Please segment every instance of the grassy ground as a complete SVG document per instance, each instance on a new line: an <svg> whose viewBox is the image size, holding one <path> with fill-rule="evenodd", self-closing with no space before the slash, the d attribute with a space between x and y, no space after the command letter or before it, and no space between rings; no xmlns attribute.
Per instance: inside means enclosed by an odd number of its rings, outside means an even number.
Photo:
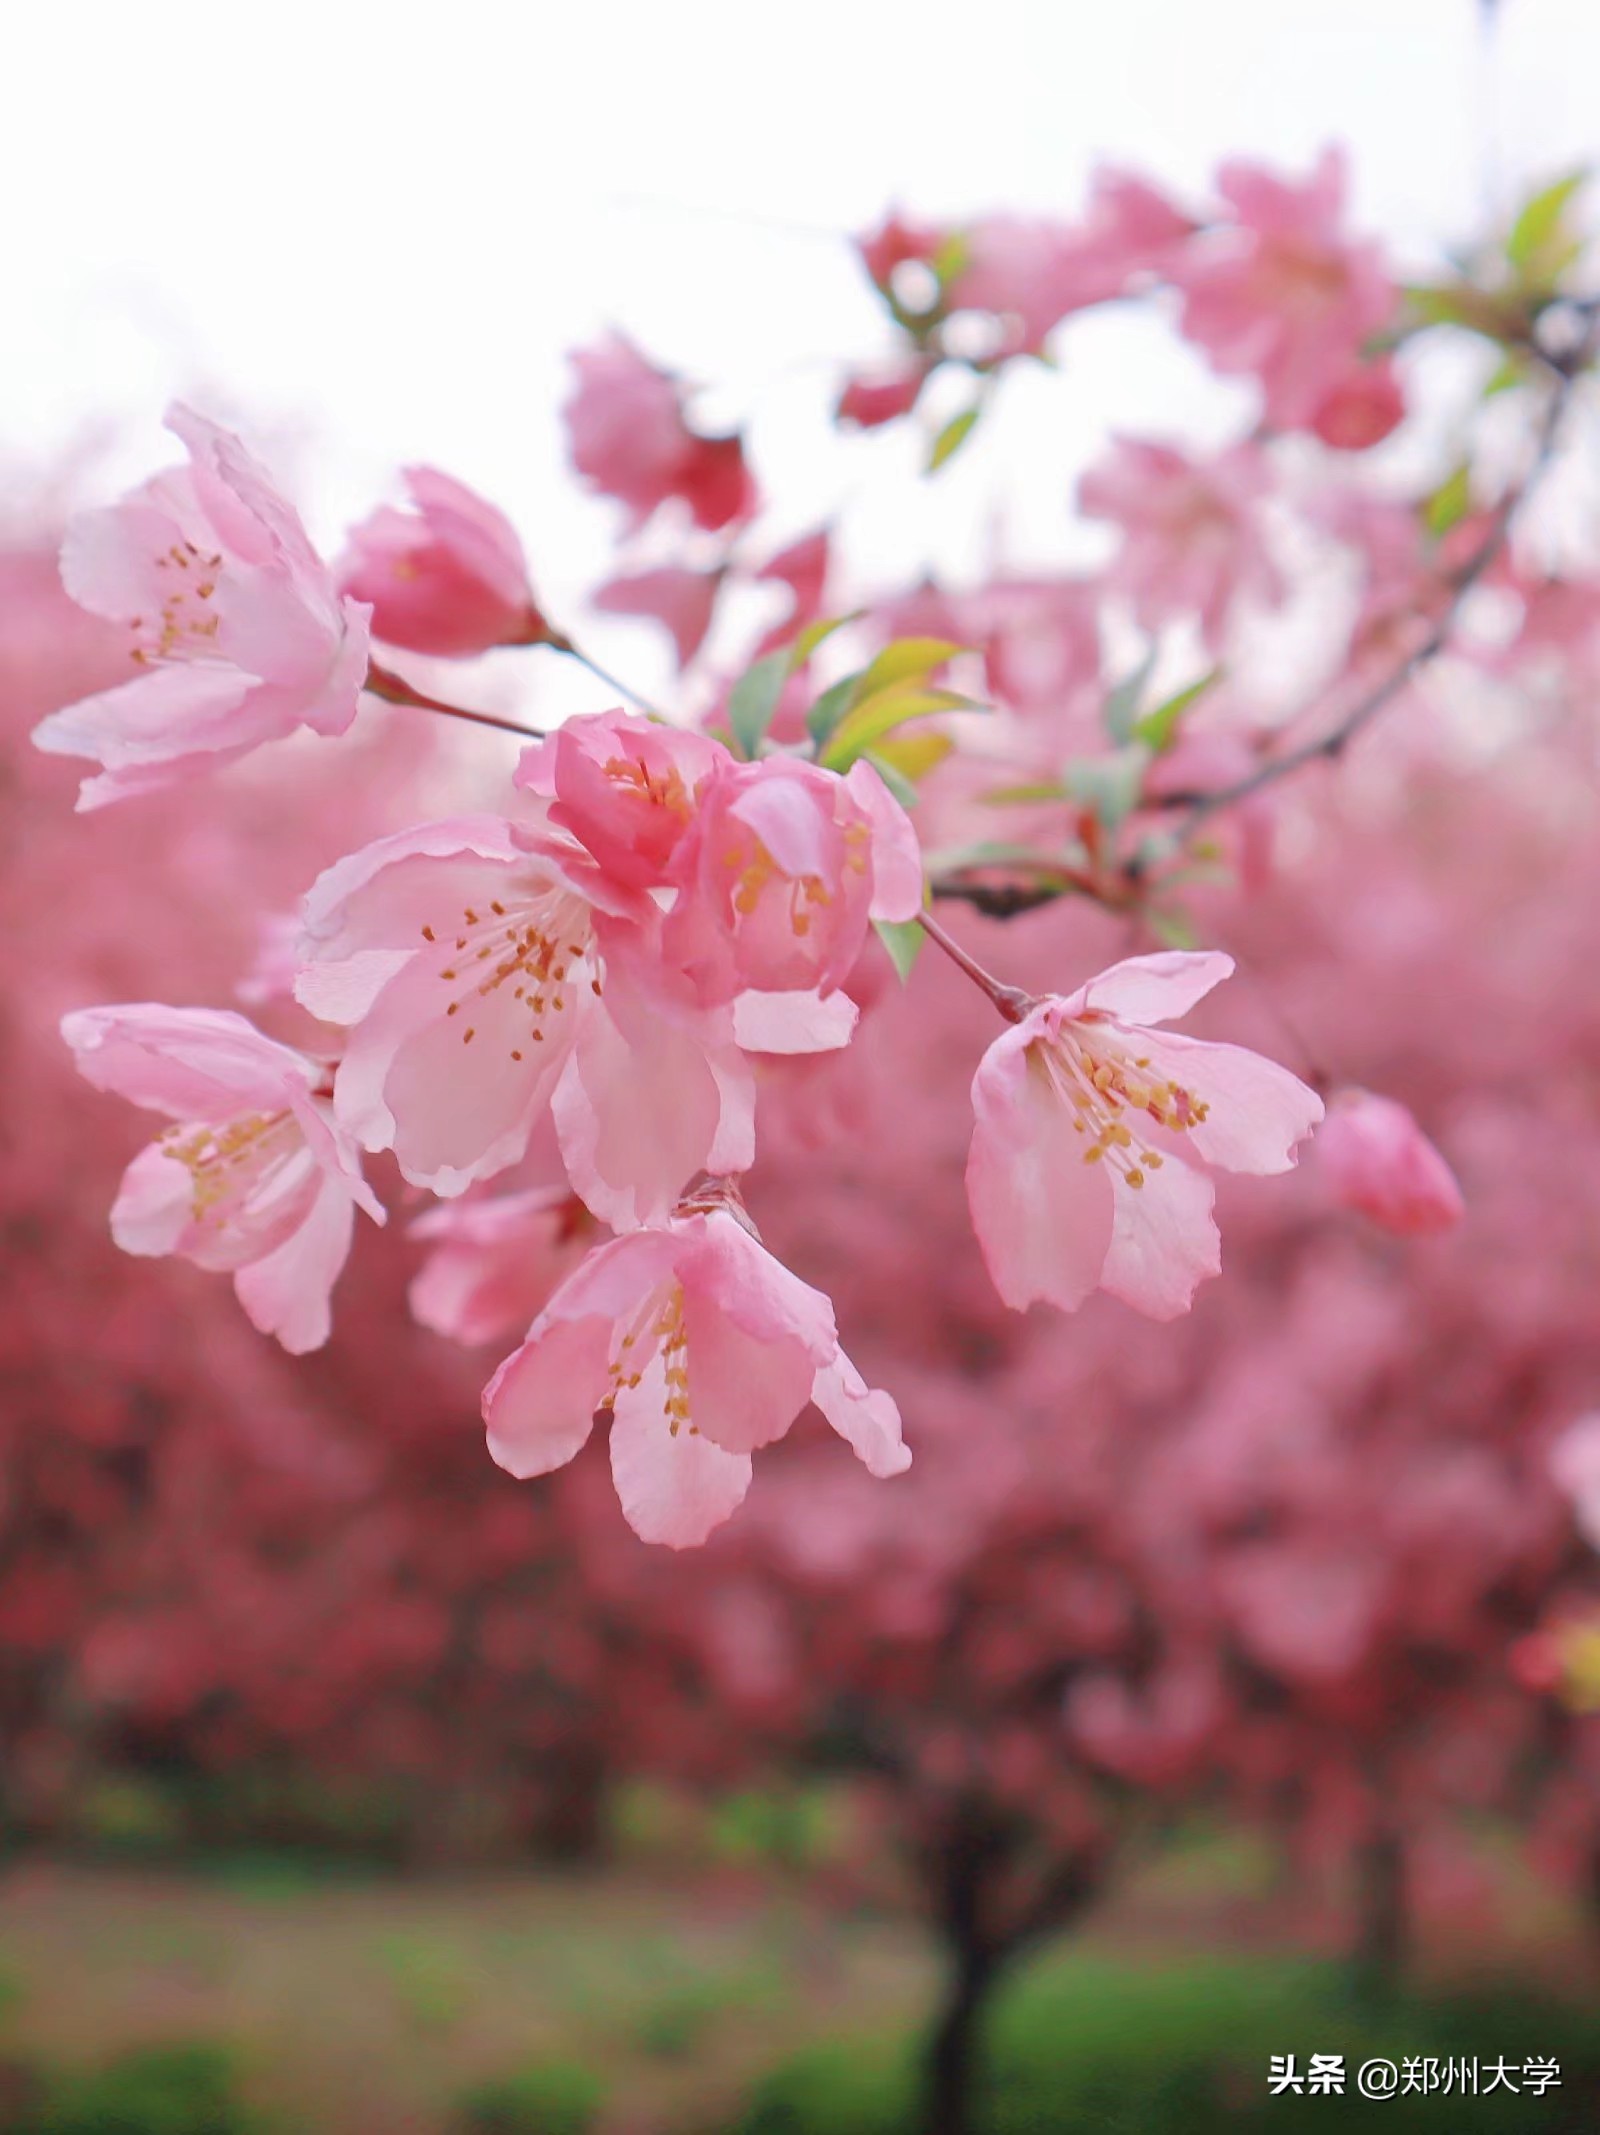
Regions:
<svg viewBox="0 0 1600 2135"><path fill-rule="evenodd" d="M882 2036L920 2024L935 1988L934 1958L912 1923L828 1917L773 1876L718 1871L688 1887L639 1873L406 1881L263 1857L179 1870L115 1869L37 1860L16 1862L0 1874L0 1977L12 1990L0 2024L6 2054L71 2069L152 2040L206 2038L238 2049L246 2092L280 2130L307 2135L444 2135L460 2097L475 2084L545 2057L581 2061L603 2077L609 2095L602 2135L703 2135L728 2122L762 2073L811 2040ZM1214 1844L1172 1856L1135 1881L1083 1942L1091 1959L1328 1944L1338 1923L1287 1911L1258 1854ZM1548 1895L1513 1877L1501 1891L1489 1949L1499 1970L1577 1963L1576 1925ZM1440 1947L1460 1945L1447 1920L1434 1926Z"/></svg>

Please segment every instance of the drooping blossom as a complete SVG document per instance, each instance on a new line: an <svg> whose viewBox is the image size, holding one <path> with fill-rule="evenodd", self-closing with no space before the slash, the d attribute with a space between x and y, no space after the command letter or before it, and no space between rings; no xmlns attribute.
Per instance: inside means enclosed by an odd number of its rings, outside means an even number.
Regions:
<svg viewBox="0 0 1600 2135"><path fill-rule="evenodd" d="M552 634L531 589L526 558L516 531L504 514L460 481L431 468L416 466L402 471L413 510L381 506L353 530L337 571L343 591L370 606L372 634L389 644L433 656L468 657L500 645L547 642Z"/></svg>
<svg viewBox="0 0 1600 2135"><path fill-rule="evenodd" d="M597 346L571 354L579 382L564 408L574 466L592 487L625 503L639 525L672 497L685 502L699 526L714 531L753 513L758 499L739 436L705 437L692 428L685 417L681 384L670 374L653 365L626 338L613 333Z"/></svg>
<svg viewBox="0 0 1600 2135"><path fill-rule="evenodd" d="M1158 1319L1187 1311L1198 1282L1220 1269L1220 1241L1212 1216L1213 1187L1207 1168L1266 1175L1291 1168L1296 1146L1322 1118L1322 1101L1284 1068L1243 1048L1197 1040L1154 1027L1186 1012L1234 969L1222 954L1170 952L1130 959L1109 968L1070 996L1039 1000L988 1048L973 1080L975 1127L967 1168L968 1199L983 1254L1002 1300L1020 1310L1039 1298L1071 1310L1098 1286Z"/></svg>
<svg viewBox="0 0 1600 2135"><path fill-rule="evenodd" d="M355 1144L335 1118L321 1065L262 1034L235 1012L130 1004L72 1012L61 1026L85 1079L175 1121L128 1168L110 1218L114 1239L127 1252L143 1256L179 1255L204 1268L232 1273L236 1294L253 1324L296 1355L322 1346L330 1332L330 1292L347 1258L357 1204L381 1224L385 1213L362 1178Z"/></svg>
<svg viewBox="0 0 1600 2135"><path fill-rule="evenodd" d="M1269 606L1282 598L1285 585L1264 537L1260 507L1276 486L1270 460L1259 447L1246 441L1205 460L1154 440L1118 438L1108 456L1084 474L1079 487L1079 507L1088 515L1112 520L1122 528L1123 544L1106 575L1108 583L1126 593L1142 626L1153 631L1170 618L1188 613L1197 616L1208 647L1220 651L1234 606L1241 598Z"/></svg>
<svg viewBox="0 0 1600 2135"><path fill-rule="evenodd" d="M667 885L678 847L690 829L700 791L713 776L733 770L736 761L721 744L704 735L618 710L566 720L553 734L523 752L514 779L520 790L549 800L551 821L574 836L612 880L636 890Z"/></svg>
<svg viewBox="0 0 1600 2135"><path fill-rule="evenodd" d="M190 452L190 465L159 473L116 505L80 514L69 526L61 557L62 582L78 606L128 630L134 678L53 712L34 731L34 742L47 752L89 758L103 767L79 789L83 810L201 774L306 725L326 735L343 734L354 718L368 662L368 609L341 595L295 513L237 437L184 406L173 405L165 422Z"/></svg>
<svg viewBox="0 0 1600 2135"><path fill-rule="evenodd" d="M1350 1089L1336 1094L1316 1143L1317 1168L1338 1205L1359 1211L1383 1228L1401 1236L1429 1235L1449 1230L1461 1220L1465 1208L1461 1190L1447 1162L1421 1130L1409 1109L1395 1100L1366 1090Z"/></svg>
<svg viewBox="0 0 1600 2135"><path fill-rule="evenodd" d="M752 1453L782 1437L810 1400L875 1476L890 1477L910 1465L893 1399L868 1389L839 1346L831 1303L783 1267L725 1207L711 1207L602 1244L564 1282L484 1390L483 1409L494 1460L519 1479L545 1474L567 1463L583 1447L598 1416L609 1416L611 1468L625 1517L642 1539L679 1548L698 1545L736 1510L750 1486Z"/></svg>
<svg viewBox="0 0 1600 2135"><path fill-rule="evenodd" d="M861 760L843 776L797 759L776 757L730 769L706 783L692 824L674 859L679 898L663 924L665 952L694 978L705 1000L729 999L743 991L833 994L855 963L872 920L908 921L922 908L921 852L910 820L871 765Z"/></svg>
<svg viewBox="0 0 1600 2135"><path fill-rule="evenodd" d="M1310 425L1331 390L1345 381L1369 339L1387 324L1396 307L1396 292L1376 243L1351 239L1343 227L1346 161L1338 149L1328 149L1309 178L1296 183L1246 161L1226 161L1218 172L1217 191L1232 211L1232 220L1207 231L1186 247L1170 271L1184 298L1182 329L1223 373L1254 376L1262 386L1267 421L1280 428Z"/></svg>
<svg viewBox="0 0 1600 2135"><path fill-rule="evenodd" d="M593 598L594 608L605 613L649 618L661 623L672 637L679 669L689 666L708 634L725 573L720 570L704 571L672 566L666 566L613 578L598 588Z"/></svg>
<svg viewBox="0 0 1600 2135"><path fill-rule="evenodd" d="M700 1009L661 963L654 944L659 910L647 893L606 874L582 847L556 830L485 816L423 825L381 840L327 869L306 897L298 998L318 1017L351 1026L334 1093L339 1118L368 1149L392 1148L406 1177L448 1197L518 1161L539 1118L550 1107L568 1174L592 1212L620 1227L660 1218L699 1170L742 1171L753 1161L753 1083L734 1038L731 1012Z"/></svg>
<svg viewBox="0 0 1600 2135"><path fill-rule="evenodd" d="M408 1234L431 1247L426 1262L410 1284L408 1297L414 1319L447 1338L470 1346L505 1337L528 1325L562 1279L595 1241L596 1227L583 1203L564 1186L543 1186L484 1198L452 1201L430 1210L410 1224Z"/></svg>
<svg viewBox="0 0 1600 2135"><path fill-rule="evenodd" d="M1569 1426L1556 1441L1550 1453L1550 1471L1558 1487L1570 1501L1577 1526L1590 1545L1600 1551L1600 1411L1583 1416Z"/></svg>

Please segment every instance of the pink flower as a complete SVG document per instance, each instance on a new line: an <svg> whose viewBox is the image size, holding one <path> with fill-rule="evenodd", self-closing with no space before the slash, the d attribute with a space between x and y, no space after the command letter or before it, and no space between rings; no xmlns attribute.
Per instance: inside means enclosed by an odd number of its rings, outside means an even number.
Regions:
<svg viewBox="0 0 1600 2135"><path fill-rule="evenodd" d="M254 1325L296 1355L322 1346L330 1331L330 1291L348 1256L356 1204L382 1224L384 1211L362 1179L354 1143L335 1121L318 1063L265 1037L235 1013L132 1004L76 1011L63 1019L62 1031L88 1081L177 1121L129 1165L110 1219L113 1236L124 1251L139 1255L179 1254L202 1267L232 1273L237 1296Z"/></svg>
<svg viewBox="0 0 1600 2135"><path fill-rule="evenodd" d="M402 470L414 511L381 507L352 531L338 572L343 591L372 607L372 632L384 642L428 655L455 657L476 655L499 645L547 642L552 633L532 594L526 559L516 532L504 515L465 485L434 469L414 467Z"/></svg>
<svg viewBox="0 0 1600 2135"><path fill-rule="evenodd" d="M1452 1228L1463 1218L1464 1202L1453 1173L1431 1141L1422 1132L1410 1111L1396 1100L1353 1088L1335 1096L1316 1144L1317 1164L1337 1204L1359 1211L1384 1228L1402 1237L1435 1234Z"/></svg>
<svg viewBox="0 0 1600 2135"><path fill-rule="evenodd" d="M706 572L676 567L663 567L609 581L597 590L592 605L601 612L651 618L665 625L673 640L680 670L694 659L709 631L724 573L720 570Z"/></svg>
<svg viewBox="0 0 1600 2135"><path fill-rule="evenodd" d="M930 266L950 240L946 229L910 223L902 218L898 210L891 210L878 230L855 238L856 246L870 279L882 293L891 294L896 269L911 261Z"/></svg>
<svg viewBox="0 0 1600 2135"><path fill-rule="evenodd" d="M1267 419L1277 427L1305 427L1395 309L1396 293L1376 244L1348 239L1342 228L1346 168L1341 152L1329 148L1308 180L1297 185L1240 160L1222 165L1217 189L1233 210L1235 221L1195 239L1172 268L1172 278L1184 294L1183 330L1222 372L1252 374L1262 383Z"/></svg>
<svg viewBox="0 0 1600 2135"><path fill-rule="evenodd" d="M367 609L340 594L297 517L234 435L176 404L165 421L190 451L192 464L153 477L116 506L81 514L69 527L61 558L62 582L78 605L129 630L136 678L54 712L34 730L34 742L47 752L91 758L104 769L80 788L80 810L196 776L306 725L331 736L346 731L355 716L368 658Z"/></svg>
<svg viewBox="0 0 1600 2135"><path fill-rule="evenodd" d="M700 734L620 711L568 719L550 737L523 752L514 778L518 788L549 799L551 821L574 836L612 880L636 890L667 884L678 848L691 827L700 791L714 775L735 769L735 760L720 743Z"/></svg>
<svg viewBox="0 0 1600 2135"><path fill-rule="evenodd" d="M410 1225L408 1234L432 1246L426 1262L409 1287L412 1315L423 1325L461 1344L474 1345L505 1337L530 1323L562 1278L593 1242L596 1226L581 1202L564 1186L536 1188L486 1199L451 1202L431 1210Z"/></svg>
<svg viewBox="0 0 1600 2135"><path fill-rule="evenodd" d="M707 439L685 421L681 388L672 375L654 366L622 336L613 334L597 347L572 354L579 384L564 409L574 465L591 486L627 504L639 525L671 497L687 502L697 524L713 531L754 512L758 500L738 435Z"/></svg>
<svg viewBox="0 0 1600 2135"><path fill-rule="evenodd" d="M1395 364L1390 360L1356 363L1330 387L1311 417L1309 427L1329 448L1346 451L1365 451L1390 435L1405 418L1406 405Z"/></svg>
<svg viewBox="0 0 1600 2135"><path fill-rule="evenodd" d="M597 1247L563 1284L484 1390L483 1409L493 1459L519 1479L545 1474L569 1462L587 1441L597 1415L609 1416L611 1468L626 1519L642 1539L680 1548L698 1545L736 1510L749 1489L752 1453L782 1437L811 1400L877 1477L893 1476L910 1464L894 1402L886 1393L870 1391L839 1347L831 1303L775 1261L727 1208L717 1206Z"/></svg>
<svg viewBox="0 0 1600 2135"><path fill-rule="evenodd" d="M298 997L316 1016L352 1027L335 1082L336 1113L366 1148L392 1148L406 1177L448 1197L518 1161L540 1116L550 1108L569 1177L592 1211L618 1228L661 1218L699 1170L742 1171L753 1161L753 1084L727 1010L701 1010L656 955L657 908L648 895L607 876L581 847L556 832L485 816L429 824L385 838L329 868L307 895Z"/></svg>
<svg viewBox="0 0 1600 2135"><path fill-rule="evenodd" d="M853 376L847 380L835 405L835 419L862 428L880 427L909 413L916 404L928 375L926 363L918 363L878 377Z"/></svg>
<svg viewBox="0 0 1600 2135"><path fill-rule="evenodd" d="M1296 1145L1322 1117L1322 1101L1284 1068L1242 1048L1208 1043L1150 1027L1183 1014L1232 971L1232 960L1220 953L1167 953L1133 958L1109 968L1070 996L1041 1000L992 1044L973 1078L975 1127L967 1169L968 1202L984 1256L1001 1299L1018 1310L1041 1298L1071 1310L1098 1285L1159 1319L1186 1311L1199 1280L1220 1270L1220 1243L1211 1213L1214 1188L1204 1166L1256 1175L1291 1168Z"/></svg>
<svg viewBox="0 0 1600 2135"><path fill-rule="evenodd" d="M1272 464L1258 446L1246 442L1208 460L1198 460L1176 448L1147 440L1119 438L1108 458L1082 476L1079 505L1087 515L1115 520L1124 531L1123 547L1106 574L1108 583L1129 595L1141 626L1154 630L1174 615L1197 614L1207 646L1214 652L1221 649L1231 609L1241 596L1269 606L1283 597L1283 581L1263 538L1258 506L1275 488Z"/></svg>
<svg viewBox="0 0 1600 2135"><path fill-rule="evenodd" d="M1550 1453L1549 1468L1553 1480L1572 1505L1576 1523L1585 1540L1595 1549L1600 1549L1600 1412L1583 1416L1570 1425L1555 1442Z"/></svg>
<svg viewBox="0 0 1600 2135"><path fill-rule="evenodd" d="M666 954L693 977L706 1000L728 999L742 991L833 993L860 955L871 919L909 921L922 907L921 853L909 819L870 765L860 761L844 776L792 758L775 757L726 771L706 784L694 822L675 859L680 895L662 930Z"/></svg>

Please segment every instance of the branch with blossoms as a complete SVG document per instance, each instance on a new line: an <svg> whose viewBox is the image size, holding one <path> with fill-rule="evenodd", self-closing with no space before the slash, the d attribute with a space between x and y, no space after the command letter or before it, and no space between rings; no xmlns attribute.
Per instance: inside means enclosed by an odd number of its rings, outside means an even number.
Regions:
<svg viewBox="0 0 1600 2135"><path fill-rule="evenodd" d="M241 441L187 408L168 417L190 459L71 527L61 565L73 599L128 633L131 678L44 721L39 746L90 760L85 810L206 776L301 728L337 740L362 697L510 733L527 743L486 811L401 827L329 867L305 894L284 984L317 1036L291 1047L229 1010L139 1004L79 1009L64 1027L85 1077L171 1122L128 1172L111 1217L120 1244L227 1272L251 1321L296 1353L321 1344L358 1211L385 1220L364 1167L379 1155L443 1204L416 1227L434 1250L417 1309L442 1330L471 1337L474 1279L509 1267L525 1287L530 1325L484 1388L490 1452L517 1477L550 1473L605 1425L622 1511L646 1541L699 1544L743 1502L758 1453L812 1407L882 1479L910 1462L893 1396L867 1386L841 1345L832 1304L768 1253L743 1206L763 1077L857 1041L863 968L886 950L906 981L927 942L975 984L1003 1026L975 1064L967 1194L979 1250L1005 1303L1074 1309L1097 1287L1159 1320L1181 1313L1220 1264L1214 1174L1284 1172L1324 1114L1319 1094L1271 1059L1170 1029L1233 970L1229 957L1194 945L1183 887L1220 858L1269 880L1253 815L1269 785L1342 748L1458 637L1470 594L1491 581L1521 601L1523 628L1492 654L1502 674L1537 654L1548 591L1515 554L1515 516L1556 450L1563 409L1592 356L1592 311L1564 355L1551 339L1575 258L1570 187L1537 196L1475 279L1403 294L1375 246L1343 233L1342 166L1330 156L1304 184L1230 164L1213 213L1182 211L1140 181L1104 178L1078 226L991 222L933 233L894 220L860 249L903 350L899 379L847 383L836 409L847 430L908 419L943 371L977 374L984 397L943 424L926 457L935 474L1072 315L1108 301L1180 301L1180 330L1222 373L1255 381L1261 408L1250 434L1207 461L1158 440L1122 440L1080 487L1082 509L1120 530L1104 570L831 602L831 528L772 549L742 437L704 431L685 385L617 338L580 356L567 419L578 474L627 510L635 558L595 594L596 609L666 628L681 674L670 719L627 691L543 613L518 534L494 506L436 470L408 470L410 509L380 508L331 567ZM1399 348L1436 328L1494 339L1511 371L1485 397L1547 390L1527 476L1482 513L1467 460L1418 500L1348 475L1406 416ZM1314 742L1263 749L1231 658L1240 618L1290 597L1275 514L1353 554L1361 582L1331 716ZM1002 916L1073 895L1139 919L1171 945L1036 996L990 969L928 910L937 895ZM1460 1214L1454 1182L1413 1121L1380 1096L1347 1092L1330 1122L1328 1167L1344 1198L1400 1231L1436 1228ZM574 658L636 709L583 712L551 731L455 702L436 667L512 646ZM1212 667L1175 692L1151 692L1164 632L1197 638ZM1117 618L1156 642L1136 674L1109 685L1101 623ZM786 609L725 665L743 607L778 597ZM1289 444L1321 455L1311 486L1289 480ZM1023 826L1007 840L969 834L998 809Z"/></svg>

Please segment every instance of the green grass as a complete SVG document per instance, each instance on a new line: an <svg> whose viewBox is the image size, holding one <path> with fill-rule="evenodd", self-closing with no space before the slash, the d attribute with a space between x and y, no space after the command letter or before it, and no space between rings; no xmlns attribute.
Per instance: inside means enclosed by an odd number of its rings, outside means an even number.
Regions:
<svg viewBox="0 0 1600 2135"><path fill-rule="evenodd" d="M1354 2072L1369 2057L1523 2061L1531 2055L1554 2056L1563 2082L1543 2097L1497 2091L1493 2098L1415 2092L1382 2102L1382 2125L1417 2135L1454 2135L1477 2116L1519 2135L1572 2135L1595 2128L1600 2088L1600 2015L1506 1992L1411 2001L1376 2017L1355 2006L1338 1971L1306 1961L1257 1959L1140 1967L1080 1955L1033 1967L998 1999L985 2043L976 2124L978 2135L1227 2135L1227 2131L1280 2131L1314 2118L1318 2130L1367 2124L1381 2106L1357 2093ZM915 2135L918 2091L917 2041L900 2038L813 2048L775 2070L759 2087L729 2135ZM1267 2079L1271 2055L1293 2053L1302 2072L1313 2052L1345 2056L1345 2095L1269 2095Z"/></svg>
<svg viewBox="0 0 1600 2135"><path fill-rule="evenodd" d="M604 2100L604 2086L592 2072L580 2064L565 2062L541 2063L497 2081L476 2086L463 2097L460 2108L461 2135L589 2135Z"/></svg>
<svg viewBox="0 0 1600 2135"><path fill-rule="evenodd" d="M216 2044L197 2042L148 2048L124 2054L87 2073L61 2077L46 2083L43 2105L23 2123L16 2135L252 2135L258 2124L238 2099L233 2056Z"/></svg>

